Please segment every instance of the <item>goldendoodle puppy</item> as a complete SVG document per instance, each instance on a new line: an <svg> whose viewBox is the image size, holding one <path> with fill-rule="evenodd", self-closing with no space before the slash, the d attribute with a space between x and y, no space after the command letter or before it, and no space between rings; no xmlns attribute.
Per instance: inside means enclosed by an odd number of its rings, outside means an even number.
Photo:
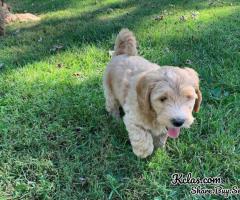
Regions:
<svg viewBox="0 0 240 200"><path fill-rule="evenodd" d="M148 61L137 54L136 40L132 32L127 29L123 29L116 38L115 49L113 57L106 69L103 82L106 101L106 110L115 117L120 118L119 108L122 107L125 114L123 119L128 132L133 151L139 157L144 158L152 154L154 147L164 146L168 137L177 138L180 132L180 128L188 128L193 123L194 119L192 115L192 111L198 112L202 97L199 87L199 79L197 74L193 69L168 66L161 67Z"/></svg>

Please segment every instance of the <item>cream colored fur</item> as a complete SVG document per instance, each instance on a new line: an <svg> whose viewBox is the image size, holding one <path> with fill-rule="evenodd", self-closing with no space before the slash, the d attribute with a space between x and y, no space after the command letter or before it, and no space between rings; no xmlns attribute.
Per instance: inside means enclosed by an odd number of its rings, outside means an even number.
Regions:
<svg viewBox="0 0 240 200"><path fill-rule="evenodd" d="M155 146L164 146L168 137L166 128L173 127L170 119L178 117L184 118L185 122L181 127L187 128L192 124L194 119L192 115L192 111L198 112L201 101L201 93L199 89L199 81L197 73L193 69L168 66L160 67L137 55L137 51L136 40L132 32L127 29L122 29L116 39L114 56L106 68L103 82L106 101L106 108L109 113L118 118L120 117L119 108L122 107L125 113L123 120L125 124L134 153L139 157L144 158L152 154Z"/></svg>

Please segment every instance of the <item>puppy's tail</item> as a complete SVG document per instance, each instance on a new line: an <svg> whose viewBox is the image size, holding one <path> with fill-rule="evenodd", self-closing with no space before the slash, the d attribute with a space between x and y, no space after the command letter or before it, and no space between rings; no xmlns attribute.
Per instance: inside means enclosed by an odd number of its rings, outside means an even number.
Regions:
<svg viewBox="0 0 240 200"><path fill-rule="evenodd" d="M123 54L126 54L130 56L134 56L137 55L137 44L136 39L133 33L127 29L122 29L119 33L117 37L115 42L114 53L115 56Z"/></svg>

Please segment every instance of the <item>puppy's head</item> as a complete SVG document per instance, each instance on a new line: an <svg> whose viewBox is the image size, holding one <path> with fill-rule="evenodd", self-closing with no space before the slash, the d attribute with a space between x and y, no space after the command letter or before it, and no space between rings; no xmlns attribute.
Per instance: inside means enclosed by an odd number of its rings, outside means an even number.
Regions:
<svg viewBox="0 0 240 200"><path fill-rule="evenodd" d="M162 126L166 127L168 131L168 135L173 138L178 137L181 127L188 128L193 123L194 119L191 112L198 112L202 100L202 96L199 87L199 79L197 73L193 69L187 68L182 69L177 67L163 67L158 70L150 72L141 77L138 82L137 87L137 96L139 107L144 115L150 122L154 120Z"/></svg>

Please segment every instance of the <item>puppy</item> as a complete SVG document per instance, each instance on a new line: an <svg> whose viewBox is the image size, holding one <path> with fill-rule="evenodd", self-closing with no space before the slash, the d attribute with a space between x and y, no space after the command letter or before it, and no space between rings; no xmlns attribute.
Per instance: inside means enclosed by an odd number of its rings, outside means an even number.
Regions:
<svg viewBox="0 0 240 200"><path fill-rule="evenodd" d="M119 107L122 107L125 114L123 118L129 136L133 151L139 157L144 158L152 154L154 147L161 147L165 145L168 137L173 138L177 138L180 132L180 128L189 128L194 120L192 112L198 112L202 100L202 96L199 87L199 80L198 75L193 69L168 66L161 67L148 61L137 55L137 49L136 40L132 32L127 29L123 29L118 35L115 44L114 54L112 59L107 66L105 72L103 81L104 93L106 101L106 110L116 118L120 117Z"/></svg>

